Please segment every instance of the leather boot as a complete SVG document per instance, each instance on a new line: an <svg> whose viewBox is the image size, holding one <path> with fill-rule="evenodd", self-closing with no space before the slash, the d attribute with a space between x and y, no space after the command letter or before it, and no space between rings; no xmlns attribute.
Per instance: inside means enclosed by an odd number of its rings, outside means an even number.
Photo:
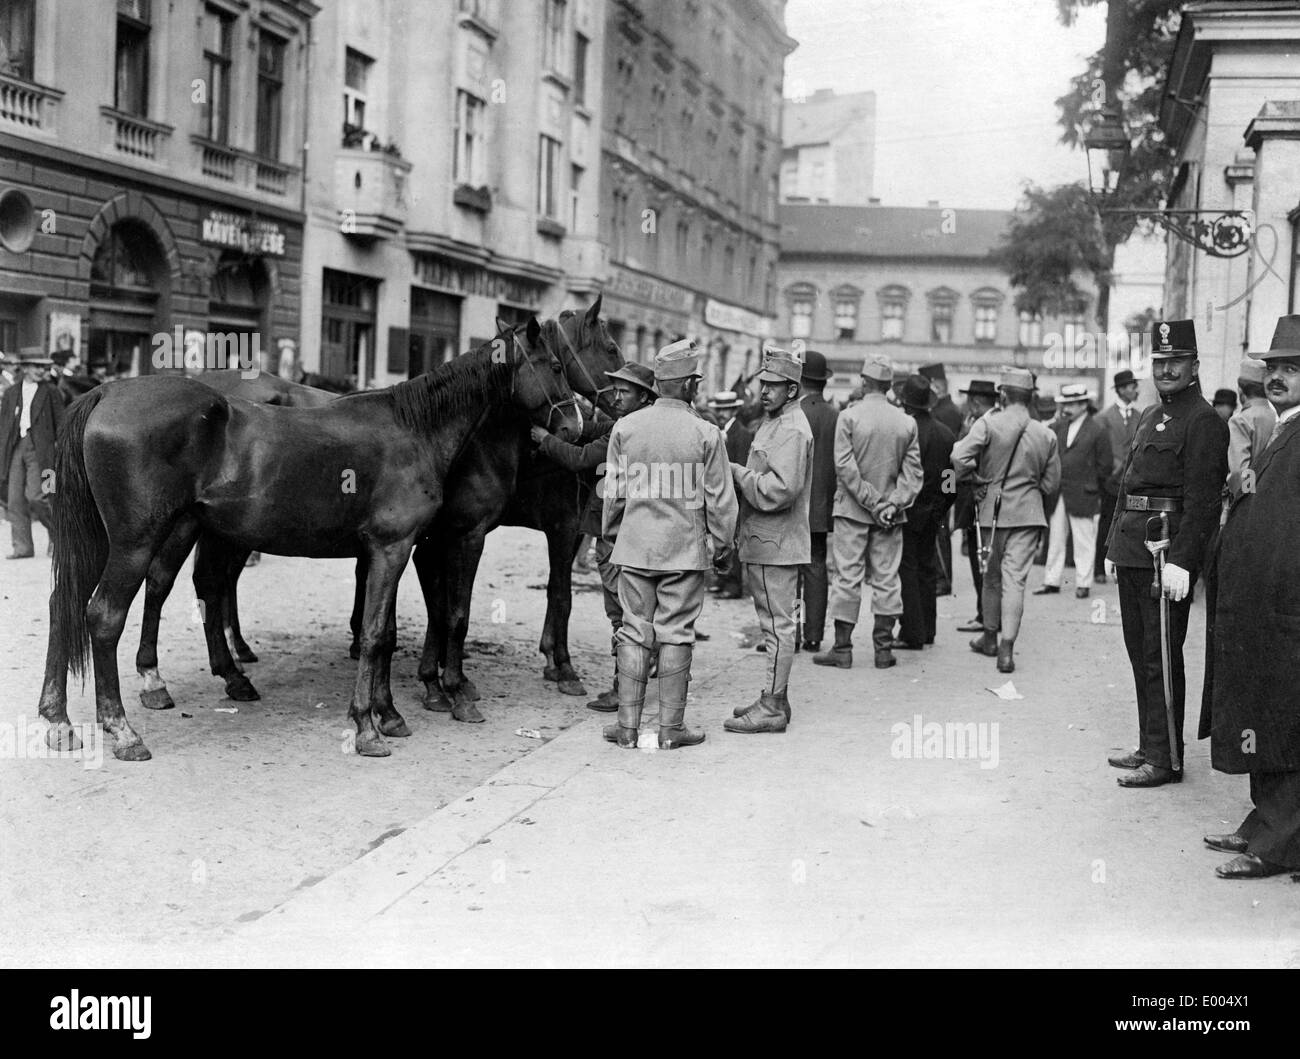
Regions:
<svg viewBox="0 0 1300 1059"><path fill-rule="evenodd" d="M687 644L662 645L659 650L659 724L658 743L661 750L697 745L705 741L705 733L693 731L685 727L684 720L693 651L693 645Z"/></svg>
<svg viewBox="0 0 1300 1059"><path fill-rule="evenodd" d="M727 731L750 734L761 733L780 733L785 731L788 723L780 695L764 691L760 696L757 708L746 712L740 716L727 719L724 723L724 727Z"/></svg>
<svg viewBox="0 0 1300 1059"><path fill-rule="evenodd" d="M876 615L873 632L874 664L876 668L881 669L893 667L896 663L890 647L893 639L893 627L895 619L891 616Z"/></svg>
<svg viewBox="0 0 1300 1059"><path fill-rule="evenodd" d="M651 655L650 649L637 644L619 643L617 651L618 685L619 696L618 707L618 724L604 727L603 734L605 740L615 743L623 748L636 748L646 690L647 676Z"/></svg>
<svg viewBox="0 0 1300 1059"><path fill-rule="evenodd" d="M733 717L743 717L760 708L762 704L762 693L759 697L748 705L736 707L733 711ZM788 698L788 689L775 694L782 708L787 725L791 722L791 710Z"/></svg>
<svg viewBox="0 0 1300 1059"><path fill-rule="evenodd" d="M994 657L998 654L997 635L996 631L985 629L981 634L970 641L970 646L973 651L989 657Z"/></svg>
<svg viewBox="0 0 1300 1059"><path fill-rule="evenodd" d="M854 624L849 622L835 620L835 641L833 646L830 650L815 654L812 659L814 664L844 668L850 668L852 664L852 657L851 638Z"/></svg>
<svg viewBox="0 0 1300 1059"><path fill-rule="evenodd" d="M1001 639L997 648L997 671L1001 673L1011 673L1015 671L1015 665L1013 656L1014 640Z"/></svg>
<svg viewBox="0 0 1300 1059"><path fill-rule="evenodd" d="M612 689L600 693L595 699L587 703L587 708L597 712L615 712L618 708L618 691L619 683L617 662L615 663Z"/></svg>

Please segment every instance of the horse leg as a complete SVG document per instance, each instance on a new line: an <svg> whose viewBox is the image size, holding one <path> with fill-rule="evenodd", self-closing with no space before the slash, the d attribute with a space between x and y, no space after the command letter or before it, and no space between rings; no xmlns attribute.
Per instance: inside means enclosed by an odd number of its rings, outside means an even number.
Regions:
<svg viewBox="0 0 1300 1059"><path fill-rule="evenodd" d="M587 695L588 693L571 663L568 647L567 636L572 604L572 565L581 536L565 527L547 532L550 572L547 587L547 612L539 648L548 661L543 678L557 681L560 692L570 695Z"/></svg>
<svg viewBox="0 0 1300 1059"><path fill-rule="evenodd" d="M237 663L255 663L260 659L243 638L240 626L237 597L237 584L250 555L255 553L241 548L231 550L231 564L227 576L225 631L229 646Z"/></svg>
<svg viewBox="0 0 1300 1059"><path fill-rule="evenodd" d="M361 630L358 672L349 713L356 730L355 745L357 753L363 756L388 757L391 752L383 736L373 723L373 716L401 719L392 703L391 690L385 677L384 659L390 659L396 643L395 600L400 576L409 558L413 539L407 538L393 544L373 548L370 553L366 581L365 607Z"/></svg>
<svg viewBox="0 0 1300 1059"><path fill-rule="evenodd" d="M380 655L378 677L376 684L375 712L378 719L378 729L384 735L392 737L409 737L411 733L404 720L393 704L391 692L391 663L393 648ZM395 595L388 615L384 637L396 647L396 618L395 609L396 599Z"/></svg>
<svg viewBox="0 0 1300 1059"><path fill-rule="evenodd" d="M198 523L191 517L184 517L178 521L149 565L145 581L145 599L140 642L136 658L136 670L145 683L139 697L144 708L159 710L173 708L175 704L159 672L157 650L158 634L162 607L170 593L180 569L193 546L199 531Z"/></svg>
<svg viewBox="0 0 1300 1059"><path fill-rule="evenodd" d="M225 604L227 592L227 577L231 547L217 538L206 534L201 534L196 551L193 575L194 588L201 604L201 614L208 649L211 673L225 681L227 697L237 701L253 701L261 698L231 654L225 635Z"/></svg>
<svg viewBox="0 0 1300 1059"><path fill-rule="evenodd" d="M129 724L121 701L117 649L130 606L148 572L153 557L151 549L146 544L130 550L112 546L103 574L86 608L86 621L91 641L96 695L97 721L113 740L113 755L120 760L129 761L149 760L151 755L141 738Z"/></svg>
<svg viewBox="0 0 1300 1059"><path fill-rule="evenodd" d="M482 723L485 719L473 702L479 697L477 689L463 674L464 644L468 634L469 616L474 582L485 541L485 533L480 527L462 536L451 551L448 606L447 613L447 646L445 664L442 676L442 686L453 702L452 717L456 720L468 723Z"/></svg>
<svg viewBox="0 0 1300 1059"><path fill-rule="evenodd" d="M358 554L355 566L354 595L354 604L350 620L350 628L352 635L352 639L349 651L350 657L354 660L360 659L360 639L365 600L365 593L368 559L364 551Z"/></svg>
<svg viewBox="0 0 1300 1059"><path fill-rule="evenodd" d="M435 712L451 712L454 704L444 691L440 677L441 668L446 658L446 584L445 557L429 540L415 546L413 559L426 607L426 636L417 675L424 686L423 708Z"/></svg>
<svg viewBox="0 0 1300 1059"><path fill-rule="evenodd" d="M49 607L46 668L38 708L39 714L48 724L45 736L46 745L57 751L74 751L82 748L82 743L67 714L67 680L70 652L62 630L57 595L52 591Z"/></svg>

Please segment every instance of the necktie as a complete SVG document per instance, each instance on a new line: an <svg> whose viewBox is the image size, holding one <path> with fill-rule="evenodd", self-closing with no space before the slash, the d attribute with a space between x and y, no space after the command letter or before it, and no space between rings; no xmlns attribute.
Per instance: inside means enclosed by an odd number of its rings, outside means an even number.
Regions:
<svg viewBox="0 0 1300 1059"><path fill-rule="evenodd" d="M1266 445L1266 448L1274 442L1278 438L1285 426L1291 422L1291 418L1284 421L1279 419L1275 424Z"/></svg>

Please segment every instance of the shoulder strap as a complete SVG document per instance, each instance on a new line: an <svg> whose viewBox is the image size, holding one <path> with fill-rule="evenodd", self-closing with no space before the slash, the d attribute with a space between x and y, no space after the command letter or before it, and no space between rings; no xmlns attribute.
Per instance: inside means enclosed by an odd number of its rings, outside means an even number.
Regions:
<svg viewBox="0 0 1300 1059"><path fill-rule="evenodd" d="M1000 483L1000 493L1004 490L1019 444L1025 433L1030 421L1028 419L1021 429L1014 443L1008 459L1007 465Z"/></svg>

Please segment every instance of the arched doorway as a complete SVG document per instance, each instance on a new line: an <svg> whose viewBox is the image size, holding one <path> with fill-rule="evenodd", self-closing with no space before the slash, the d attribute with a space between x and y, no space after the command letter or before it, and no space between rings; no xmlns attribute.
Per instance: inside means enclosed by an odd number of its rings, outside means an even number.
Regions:
<svg viewBox="0 0 1300 1059"><path fill-rule="evenodd" d="M225 251L219 258L211 281L209 311L209 332L223 336L223 341L215 344L217 349L230 351L230 362L226 364L208 364L207 367L233 367L276 370L276 365L264 363L263 354L274 354L269 343L263 341L271 283L264 263L258 257L250 257L235 251Z"/></svg>
<svg viewBox="0 0 1300 1059"><path fill-rule="evenodd" d="M112 225L97 247L92 260L90 280L90 324L87 363L88 372L98 377L133 376L152 372L153 336L164 329L160 320L169 283L169 270L163 249L149 228L139 221L125 220Z"/></svg>

